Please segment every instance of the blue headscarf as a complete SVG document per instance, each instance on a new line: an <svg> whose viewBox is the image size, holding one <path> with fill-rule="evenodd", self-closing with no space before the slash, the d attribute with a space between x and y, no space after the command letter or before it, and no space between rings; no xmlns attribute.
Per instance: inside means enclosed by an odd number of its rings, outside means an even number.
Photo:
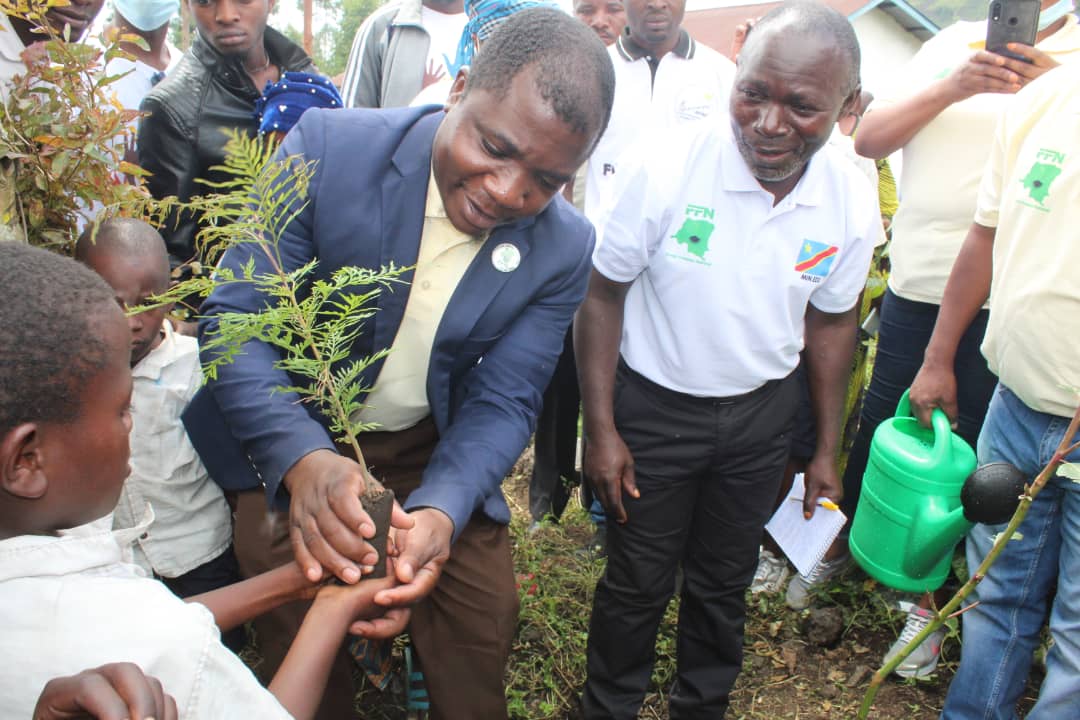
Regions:
<svg viewBox="0 0 1080 720"><path fill-rule="evenodd" d="M454 62L446 64L452 81L460 68L471 65L475 51L474 36L477 43L483 43L499 25L509 16L519 11L535 7L550 7L558 9L557 3L550 0L465 0L464 7L468 20L460 38L457 52Z"/></svg>
<svg viewBox="0 0 1080 720"><path fill-rule="evenodd" d="M267 83L262 95L256 102L255 113L259 123L259 133L288 132L296 123L308 108L343 108L343 101L337 89L327 77L315 74L299 72L284 72L277 83Z"/></svg>

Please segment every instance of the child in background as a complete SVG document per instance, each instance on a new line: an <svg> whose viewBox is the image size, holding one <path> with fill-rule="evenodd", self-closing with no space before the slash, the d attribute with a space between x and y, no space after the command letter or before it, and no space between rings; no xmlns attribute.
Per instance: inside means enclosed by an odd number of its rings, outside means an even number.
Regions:
<svg viewBox="0 0 1080 720"><path fill-rule="evenodd" d="M130 564L132 542L148 530L148 519L128 530L111 530L109 517L127 476L132 335L109 287L96 274L64 257L19 243L0 243L0 284L6 291L0 307L0 616L8 661L0 665L0 706L7 717L29 717L48 680L106 663L129 661L157 679L176 700L180 718L311 718L319 704L331 663L346 632L387 638L403 630L408 612L375 608L373 594L394 584L394 575L352 586L312 585L294 563L185 603ZM314 602L267 693L239 659L218 642L218 627L229 629L284 602L314 597Z"/></svg>
<svg viewBox="0 0 1080 720"><path fill-rule="evenodd" d="M131 451L131 473L126 480L113 518L114 529L129 528L138 523L147 503L155 515L147 533L136 540L133 560L149 574L158 577L181 599L228 585L241 579L233 550L231 513L220 487L210 479L187 434L179 417L202 382L196 339L176 333L167 317L168 305L127 317L131 332L130 361L133 376ZM93 240L86 231L76 245L76 259L91 268L112 287L117 302L125 309L145 304L151 296L165 292L169 286L169 265L164 242L154 228L139 219L119 218L103 222ZM244 646L243 627L226 635L224 643L236 652Z"/></svg>

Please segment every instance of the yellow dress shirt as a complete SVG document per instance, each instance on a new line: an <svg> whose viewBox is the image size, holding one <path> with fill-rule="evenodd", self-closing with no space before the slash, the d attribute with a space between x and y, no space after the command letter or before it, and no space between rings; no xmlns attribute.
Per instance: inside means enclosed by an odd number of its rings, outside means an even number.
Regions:
<svg viewBox="0 0 1080 720"><path fill-rule="evenodd" d="M424 222L417 262L403 318L383 366L359 416L363 422L377 423L381 431L397 431L411 427L430 414L426 383L432 345L443 314L457 285L484 242L485 236L473 237L457 230L448 218L432 172L428 185Z"/></svg>

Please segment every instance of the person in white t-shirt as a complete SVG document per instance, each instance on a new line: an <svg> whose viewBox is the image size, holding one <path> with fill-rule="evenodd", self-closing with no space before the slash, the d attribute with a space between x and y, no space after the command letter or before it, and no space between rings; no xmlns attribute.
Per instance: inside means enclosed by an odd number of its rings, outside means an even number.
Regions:
<svg viewBox="0 0 1080 720"><path fill-rule="evenodd" d="M19 16L10 16L0 11L0 102L6 101L8 84L15 74L25 74L25 66L22 54L26 49L37 43L47 39L46 35L35 32L36 23ZM62 37L66 30L70 42L80 41L100 11L104 0L71 0L70 4L63 6L54 5L47 8L44 18L52 29Z"/></svg>
<svg viewBox="0 0 1080 720"><path fill-rule="evenodd" d="M746 591L753 576L765 522L770 515L788 456L799 387L795 375L804 346L818 438L807 468L804 514L812 516L819 500L838 500L842 491L836 465L842 409L855 342L857 302L881 224L874 192L865 176L826 142L839 116L853 109L859 94L859 46L850 24L841 14L822 5L799 2L781 5L757 23L741 54L728 112L663 141L635 167L627 167L606 221L601 226L588 293L575 322L575 344L585 406L586 473L608 514L608 561L594 598L583 704L585 719L635 719L650 679L657 628L673 592L676 568L683 568L676 679L670 694L670 716L722 718L741 665Z"/></svg>
<svg viewBox="0 0 1080 720"><path fill-rule="evenodd" d="M463 0L397 0L378 9L368 17L357 31L347 63L341 90L347 107L397 107L409 105L421 90L441 80L453 80L458 70L455 61L459 41L467 20Z"/></svg>
<svg viewBox="0 0 1080 720"><path fill-rule="evenodd" d="M514 14L533 7L559 7L551 0L468 0L464 3L465 13L468 19L462 31L453 58L447 58L446 66L454 71L440 75L436 81L425 86L408 105L413 107L431 104L445 104L457 75L463 70L467 71L480 47L501 23Z"/></svg>
<svg viewBox="0 0 1080 720"><path fill-rule="evenodd" d="M220 487L210 478L191 442L180 417L202 382L197 339L177 333L166 316L172 305L165 305L127 316L132 333L131 362L134 389L132 395L131 470L114 513L114 528L135 526L149 503L156 514L147 534L137 540L133 549L133 561L148 574L158 578L181 599L206 592L237 582L241 576L232 545L232 514ZM114 218L103 221L94 237L86 230L76 244L75 258L95 271L112 287L118 301L128 308L148 304L151 297L165 292L169 286L169 263L163 240L153 227L139 219ZM224 643L238 653L247 641L242 628L225 633Z"/></svg>
<svg viewBox="0 0 1080 720"><path fill-rule="evenodd" d="M41 22L33 22L16 15L8 15L0 10L0 104L7 103L11 83L15 75L26 75L25 53L47 36L35 32L35 28ZM54 31L62 36L66 30L70 42L79 41L99 13L104 0L72 0L67 6L49 6L44 14L44 19ZM19 217L13 179L15 161L5 156L0 156L0 240L25 240L25 230Z"/></svg>

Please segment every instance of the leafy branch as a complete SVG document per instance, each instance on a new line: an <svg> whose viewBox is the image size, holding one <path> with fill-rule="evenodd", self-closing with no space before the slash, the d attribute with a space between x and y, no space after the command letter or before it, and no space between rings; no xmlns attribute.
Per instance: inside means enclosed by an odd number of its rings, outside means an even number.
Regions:
<svg viewBox="0 0 1080 720"><path fill-rule="evenodd" d="M11 185L13 200L11 208L0 207L0 224L34 244L71 255L80 226L89 223L102 207L139 217L157 216L156 203L138 183L145 172L124 159L125 149L133 143L131 125L140 115L119 105L110 86L123 75L106 76L101 68L116 57L131 57L120 48L120 41L143 42L134 35L124 35L107 42L103 49L86 43L73 42L50 26L45 16L50 7L69 4L63 0L0 0L0 12L28 21L42 38L23 53L27 69L12 80L6 102L0 103L0 157L10 162L10 175L0 180Z"/></svg>
<svg viewBox="0 0 1080 720"><path fill-rule="evenodd" d="M239 272L219 267L210 277L199 273L155 299L159 303L173 302L194 294L205 296L220 285L241 282L250 284L267 302L258 312L225 312L215 316L217 327L202 339L205 377L213 380L222 366L234 361L248 342L263 342L282 351L274 365L299 381L275 390L297 394L303 402L314 403L327 421L331 434L350 446L362 468L366 465L356 436L377 426L358 420L369 388L363 381L363 371L389 353L384 348L367 357L350 360L351 350L367 319L376 312L373 302L382 291L399 282L404 269L392 265L376 270L347 266L335 270L327 279L314 279L318 260L288 271L279 247L286 228L305 209L315 162L296 157L273 159L274 146L232 130L226 149L225 165L212 169L228 171L231 179L211 185L217 193L194 198L183 207L199 211L205 225L197 238L203 256L214 259L229 248L250 245L252 256Z"/></svg>

